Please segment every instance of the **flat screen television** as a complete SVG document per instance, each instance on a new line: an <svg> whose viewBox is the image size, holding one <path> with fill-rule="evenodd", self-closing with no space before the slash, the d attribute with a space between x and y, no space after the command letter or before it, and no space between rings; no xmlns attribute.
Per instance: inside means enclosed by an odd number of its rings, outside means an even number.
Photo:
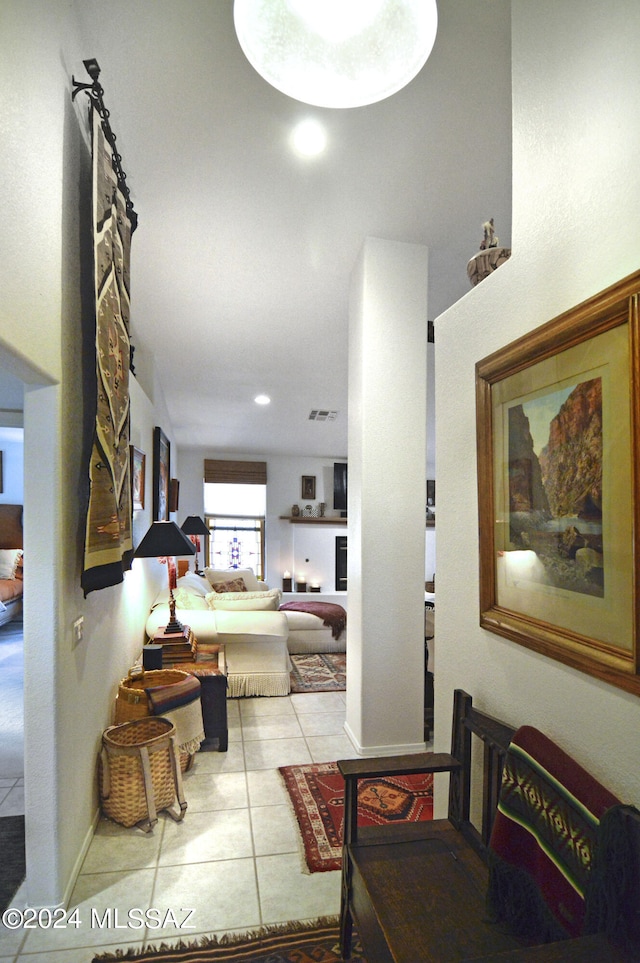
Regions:
<svg viewBox="0 0 640 963"><path fill-rule="evenodd" d="M340 511L342 516L346 516L347 512L347 463L334 463L334 489L333 493L334 501L333 506L335 510Z"/></svg>

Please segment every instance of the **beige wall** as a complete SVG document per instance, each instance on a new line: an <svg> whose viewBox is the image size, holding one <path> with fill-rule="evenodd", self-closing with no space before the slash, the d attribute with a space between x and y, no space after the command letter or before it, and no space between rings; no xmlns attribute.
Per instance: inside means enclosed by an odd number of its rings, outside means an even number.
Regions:
<svg viewBox="0 0 640 963"><path fill-rule="evenodd" d="M436 678L436 747L445 748L449 742L452 690L460 685L472 694L479 705L515 724L533 723L562 744L625 800L640 804L640 743L630 735L640 729L640 699L478 628L478 566L474 368L476 361L635 270L640 266L640 180L636 170L638 117L640 98L640 10L635 0L624 0L611 6L595 0L542 0L537 4L516 0L512 4L514 171L512 259L436 320L436 399L438 500Z"/></svg>

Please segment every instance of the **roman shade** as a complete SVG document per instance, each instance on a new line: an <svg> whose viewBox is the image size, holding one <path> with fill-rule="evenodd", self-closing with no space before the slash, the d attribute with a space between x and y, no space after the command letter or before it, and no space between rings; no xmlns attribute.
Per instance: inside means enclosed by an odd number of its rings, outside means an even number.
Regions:
<svg viewBox="0 0 640 963"><path fill-rule="evenodd" d="M266 485L267 477L266 462L241 461L204 459L204 482L220 484L247 484Z"/></svg>

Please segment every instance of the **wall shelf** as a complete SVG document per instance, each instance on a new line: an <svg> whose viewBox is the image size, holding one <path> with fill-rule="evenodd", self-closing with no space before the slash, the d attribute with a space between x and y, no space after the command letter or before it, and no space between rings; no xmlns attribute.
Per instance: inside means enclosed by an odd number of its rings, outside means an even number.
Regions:
<svg viewBox="0 0 640 963"><path fill-rule="evenodd" d="M341 517L324 516L320 517L306 516L302 515L296 516L292 516L288 515L280 516L280 519L287 520L293 524L316 524L347 525L347 518Z"/></svg>
<svg viewBox="0 0 640 963"><path fill-rule="evenodd" d="M302 515L298 516L283 515L278 517L282 520L286 520L293 524L320 524L343 525L347 524L347 518L326 516L320 517L306 516ZM435 527L435 519L430 519L426 521L426 527L429 528Z"/></svg>

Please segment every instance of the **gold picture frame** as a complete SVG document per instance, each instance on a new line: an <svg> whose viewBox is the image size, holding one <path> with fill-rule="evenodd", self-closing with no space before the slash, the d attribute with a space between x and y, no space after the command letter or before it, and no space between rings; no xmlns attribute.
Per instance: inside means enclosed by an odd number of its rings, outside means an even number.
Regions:
<svg viewBox="0 0 640 963"><path fill-rule="evenodd" d="M476 366L480 581L480 626L633 693L640 694L638 667L638 571L635 533L639 530L640 377L639 316L640 272L635 273L480 361Z"/></svg>

